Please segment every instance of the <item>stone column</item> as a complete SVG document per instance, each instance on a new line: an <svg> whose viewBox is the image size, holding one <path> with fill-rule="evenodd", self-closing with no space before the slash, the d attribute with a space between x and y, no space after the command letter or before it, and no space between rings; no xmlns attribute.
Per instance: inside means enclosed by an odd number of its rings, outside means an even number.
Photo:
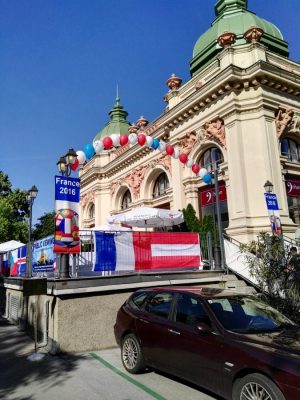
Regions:
<svg viewBox="0 0 300 400"><path fill-rule="evenodd" d="M251 112L239 114L236 113L225 122L228 157L228 172L229 178L227 186L229 217L229 226L226 231L230 235L241 241L248 241L255 238L260 231L270 231L270 224L264 196L264 184L268 180L274 184L274 191L277 195L282 220L283 224L291 224L288 215L287 202L283 184L280 162L279 147L274 120L271 112L261 108L261 110L255 109Z"/></svg>

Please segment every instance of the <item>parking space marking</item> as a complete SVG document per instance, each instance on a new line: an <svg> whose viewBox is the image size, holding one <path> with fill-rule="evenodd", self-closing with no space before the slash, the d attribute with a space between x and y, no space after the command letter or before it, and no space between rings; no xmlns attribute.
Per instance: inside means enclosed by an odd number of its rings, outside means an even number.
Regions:
<svg viewBox="0 0 300 400"><path fill-rule="evenodd" d="M146 386L134 379L124 373L117 368L112 365L101 357L94 353L90 353L91 356L103 364L103 365L111 370L129 382L133 384L150 395L154 398L158 400L168 400L150 388Z"/></svg>

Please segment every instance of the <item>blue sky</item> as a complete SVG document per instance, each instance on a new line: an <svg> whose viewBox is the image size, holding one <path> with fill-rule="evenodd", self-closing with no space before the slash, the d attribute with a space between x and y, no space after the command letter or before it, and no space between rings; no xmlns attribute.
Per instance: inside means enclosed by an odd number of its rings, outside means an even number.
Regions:
<svg viewBox="0 0 300 400"><path fill-rule="evenodd" d="M71 147L78 151L84 148L103 127L108 120L108 113L115 101L117 82L122 105L129 113L128 120L134 123L142 114L151 121L164 111L165 104L162 98L167 91L165 82L172 73L176 73L185 83L189 78L189 63L196 40L207 29L214 18L214 0L0 0L0 50L1 54L0 71L0 130L1 146L0 169L8 174L14 187L28 189L34 184L38 187L39 193L34 206L34 222L42 213L54 210L54 180L57 159ZM300 15L299 0L248 0L248 9L278 26L289 45L291 60L300 61L299 27Z"/></svg>

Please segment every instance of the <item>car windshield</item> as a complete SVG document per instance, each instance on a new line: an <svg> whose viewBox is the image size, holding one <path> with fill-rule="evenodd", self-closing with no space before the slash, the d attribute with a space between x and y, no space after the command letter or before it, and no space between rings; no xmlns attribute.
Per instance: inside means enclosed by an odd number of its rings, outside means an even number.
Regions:
<svg viewBox="0 0 300 400"><path fill-rule="evenodd" d="M252 333L276 331L284 329L296 329L298 326L278 311L259 299L251 296L246 296L240 295L221 298L214 298L208 299L208 304L222 325L228 330L244 333Z"/></svg>

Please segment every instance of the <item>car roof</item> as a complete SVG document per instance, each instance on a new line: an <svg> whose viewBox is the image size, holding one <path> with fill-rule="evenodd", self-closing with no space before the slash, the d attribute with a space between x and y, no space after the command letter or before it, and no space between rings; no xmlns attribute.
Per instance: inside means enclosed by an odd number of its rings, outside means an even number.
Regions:
<svg viewBox="0 0 300 400"><path fill-rule="evenodd" d="M242 293L235 290L218 288L207 287L193 286L170 286L166 287L157 287L145 289L144 290L140 289L139 291L155 292L168 291L168 292L181 293L187 292L204 298L221 297L231 297L244 295L249 296L248 294Z"/></svg>

